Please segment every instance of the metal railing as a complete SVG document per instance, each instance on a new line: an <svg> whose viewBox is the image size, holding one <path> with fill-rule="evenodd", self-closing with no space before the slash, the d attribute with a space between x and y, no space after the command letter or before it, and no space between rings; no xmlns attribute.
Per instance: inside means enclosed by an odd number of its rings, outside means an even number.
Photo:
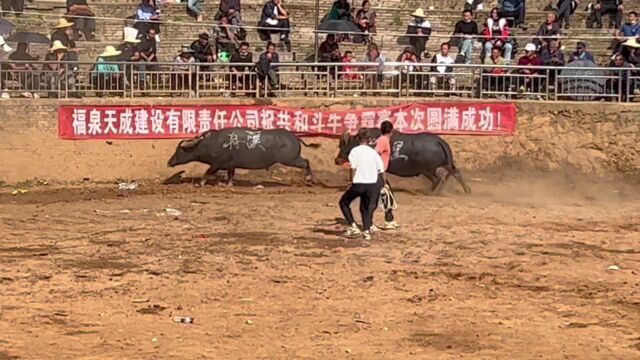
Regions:
<svg viewBox="0 0 640 360"><path fill-rule="evenodd" d="M512 99L631 102L640 97L640 71L634 68L576 67L533 67L452 64L448 65L424 63L279 63L263 69L254 63L210 63L131 63L109 62L92 63L70 62L4 62L0 63L1 97L44 97L53 98L108 97L136 98L141 97L181 97L194 98L217 97L295 97L306 96L329 97L360 96L423 97L449 97L483 99L491 98Z"/></svg>

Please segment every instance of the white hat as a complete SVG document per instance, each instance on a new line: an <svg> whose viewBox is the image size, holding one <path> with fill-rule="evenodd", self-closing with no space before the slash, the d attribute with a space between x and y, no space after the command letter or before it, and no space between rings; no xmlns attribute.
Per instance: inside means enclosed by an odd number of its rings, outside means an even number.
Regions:
<svg viewBox="0 0 640 360"><path fill-rule="evenodd" d="M538 49L537 48L535 44L531 43L527 43L525 47L525 51L534 52Z"/></svg>
<svg viewBox="0 0 640 360"><path fill-rule="evenodd" d="M1 35L0 37L0 50L4 51L5 52L9 52L13 51L13 49L7 45L3 37Z"/></svg>
<svg viewBox="0 0 640 360"><path fill-rule="evenodd" d="M640 48L640 43L637 42L636 38L631 38L627 40L621 45L635 48Z"/></svg>
<svg viewBox="0 0 640 360"><path fill-rule="evenodd" d="M130 27L125 27L124 30L124 40L122 40L126 43L139 43L140 41L141 40L137 39L138 34L138 30L134 28Z"/></svg>
<svg viewBox="0 0 640 360"><path fill-rule="evenodd" d="M50 52L53 52L59 50L67 50L69 49L60 42L62 41L56 40L55 40L52 45L50 49Z"/></svg>
<svg viewBox="0 0 640 360"><path fill-rule="evenodd" d="M419 9L416 9L412 16L420 18L426 18L426 14L425 14L423 9L421 8L417 8Z"/></svg>

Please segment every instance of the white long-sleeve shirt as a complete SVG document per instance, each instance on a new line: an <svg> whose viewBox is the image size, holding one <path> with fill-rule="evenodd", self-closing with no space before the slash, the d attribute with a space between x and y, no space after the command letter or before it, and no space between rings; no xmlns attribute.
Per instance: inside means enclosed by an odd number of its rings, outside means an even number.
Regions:
<svg viewBox="0 0 640 360"><path fill-rule="evenodd" d="M355 170L355 174L353 178L353 184L374 184L378 182L378 176L384 172L384 165L381 157L373 148L367 145L359 145L352 149L349 155L348 159L351 165L351 168Z"/></svg>

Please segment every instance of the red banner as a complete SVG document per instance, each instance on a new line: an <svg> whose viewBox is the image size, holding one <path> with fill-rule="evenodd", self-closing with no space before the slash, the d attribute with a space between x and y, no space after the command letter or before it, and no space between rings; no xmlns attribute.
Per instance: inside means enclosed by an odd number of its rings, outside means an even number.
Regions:
<svg viewBox="0 0 640 360"><path fill-rule="evenodd" d="M164 106L147 105L141 106L86 106L82 105L60 106L58 117L59 137L63 139L81 140L86 139L142 139L189 138L211 129L216 130L233 127L243 127L259 129L284 128L302 136L338 136L347 131L354 134L359 127L377 127L382 121L390 120L398 131L408 133L418 133L482 135L512 135L515 130L516 108L514 104L472 103L461 102L456 104L438 103L412 104L380 108L332 111L324 111L309 109L293 109L270 106L218 105Z"/></svg>

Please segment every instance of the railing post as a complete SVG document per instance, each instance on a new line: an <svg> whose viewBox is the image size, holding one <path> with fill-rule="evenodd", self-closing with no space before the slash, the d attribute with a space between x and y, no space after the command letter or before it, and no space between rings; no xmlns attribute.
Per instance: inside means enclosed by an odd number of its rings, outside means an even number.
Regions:
<svg viewBox="0 0 640 360"><path fill-rule="evenodd" d="M484 98L483 85L483 70L482 66L481 66L478 71L478 82L477 80L478 88L478 95L479 99L483 99Z"/></svg>
<svg viewBox="0 0 640 360"><path fill-rule="evenodd" d="M134 72L134 68L132 63L128 62L125 64L127 65L125 66L129 68L129 94L130 98L134 98L134 77L135 79Z"/></svg>
<svg viewBox="0 0 640 360"><path fill-rule="evenodd" d="M199 98L200 80L200 70L201 68L199 64L197 63L194 64L196 65L192 65L196 67L195 72L195 82L194 80L195 85L194 94L195 98ZM191 73L192 74L193 74L192 70Z"/></svg>
<svg viewBox="0 0 640 360"><path fill-rule="evenodd" d="M338 96L338 67L334 65L331 65L331 66L334 70L333 75L334 79L333 80L334 84L333 89L334 87L333 96L336 97Z"/></svg>
<svg viewBox="0 0 640 360"><path fill-rule="evenodd" d="M625 90L626 92L625 102L629 102L630 100L631 93L630 88L630 82L632 81L630 72L629 70L625 70L626 88Z"/></svg>

